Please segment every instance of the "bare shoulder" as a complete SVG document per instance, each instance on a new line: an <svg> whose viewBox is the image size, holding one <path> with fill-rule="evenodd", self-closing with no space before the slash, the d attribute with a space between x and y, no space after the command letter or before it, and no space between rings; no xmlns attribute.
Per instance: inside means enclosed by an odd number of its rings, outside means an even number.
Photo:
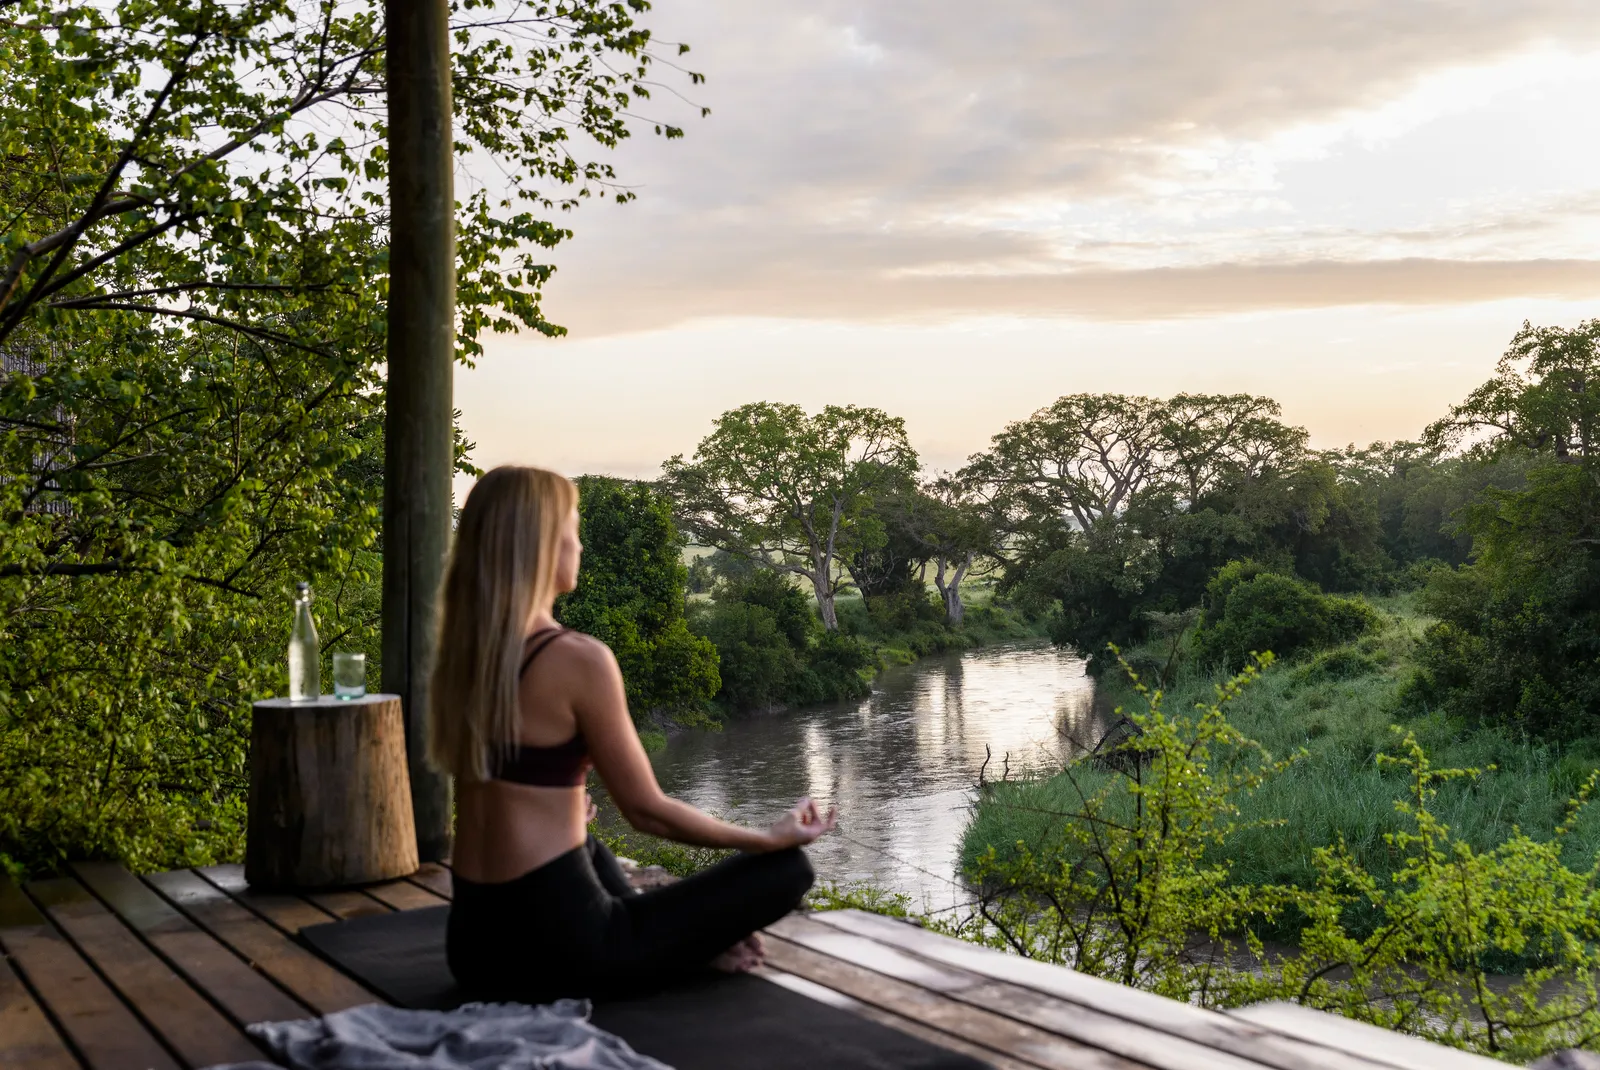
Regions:
<svg viewBox="0 0 1600 1070"><path fill-rule="evenodd" d="M606 644L584 633L568 630L561 635L559 641L553 644L548 655L570 670L583 674L598 672L603 673L614 670L617 664L614 654Z"/></svg>

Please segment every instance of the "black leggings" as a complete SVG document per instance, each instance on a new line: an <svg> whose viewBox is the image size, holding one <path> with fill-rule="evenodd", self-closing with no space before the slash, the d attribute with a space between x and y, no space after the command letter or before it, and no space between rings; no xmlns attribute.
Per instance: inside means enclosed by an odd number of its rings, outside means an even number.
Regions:
<svg viewBox="0 0 1600 1070"><path fill-rule="evenodd" d="M764 854L739 854L671 885L643 893L634 892L612 853L591 836L587 843L512 881L480 884L456 876L447 932L447 955L452 974L467 993L476 999L542 1002L564 997L613 997L653 990L701 969L718 954L795 909L815 879L809 861L799 847Z"/></svg>

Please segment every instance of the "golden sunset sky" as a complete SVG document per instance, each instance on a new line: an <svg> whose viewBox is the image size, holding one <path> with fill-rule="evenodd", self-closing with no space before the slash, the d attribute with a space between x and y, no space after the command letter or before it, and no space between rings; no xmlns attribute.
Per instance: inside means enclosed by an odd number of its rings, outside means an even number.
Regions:
<svg viewBox="0 0 1600 1070"><path fill-rule="evenodd" d="M1600 5L1591 0L990 0L983 4L886 0L660 0L647 20L659 39L691 43L687 64L709 79L693 89L662 67L663 90L642 111L686 126L679 142L640 134L611 156L637 201L588 203L565 220L577 236L557 249L544 306L569 337L495 336L477 369L457 371L456 400L478 464L537 463L568 471L651 477L664 457L691 451L719 412L752 400L872 404L902 417L929 467L953 468L1003 426L1069 392L1249 391L1273 396L1319 447L1413 436L1483 379L1521 322L1571 325L1600 314ZM704 120L665 87L713 109ZM464 162L457 183L489 181Z"/></svg>

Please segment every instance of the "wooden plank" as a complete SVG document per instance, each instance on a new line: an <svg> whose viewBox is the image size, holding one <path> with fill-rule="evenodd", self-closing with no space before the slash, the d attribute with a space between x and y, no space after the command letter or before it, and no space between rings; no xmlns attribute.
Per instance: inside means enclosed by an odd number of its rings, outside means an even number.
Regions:
<svg viewBox="0 0 1600 1070"><path fill-rule="evenodd" d="M245 879L243 865L232 864L197 868L193 871L287 934L293 935L302 928L335 920L336 915L296 895L281 893L268 893L252 891Z"/></svg>
<svg viewBox="0 0 1600 1070"><path fill-rule="evenodd" d="M427 908L447 905L449 900L425 888L403 880L367 886L362 889L365 893L394 910L406 910Z"/></svg>
<svg viewBox="0 0 1600 1070"><path fill-rule="evenodd" d="M307 1017L311 1008L288 995L263 973L258 972L235 952L195 924L118 863L76 863L72 870L109 908L222 1009L233 1021L242 1024Z"/></svg>
<svg viewBox="0 0 1600 1070"><path fill-rule="evenodd" d="M787 938L813 950L923 988L944 993L972 1007L978 1007L1069 1040L1087 1049L1154 1067L1190 1070L1260 1070L1250 1060L1150 1029L1132 1026L1126 1021L1056 1000L1016 986L997 985L982 974L927 963L858 935L835 931L803 917L786 918L778 931Z"/></svg>
<svg viewBox="0 0 1600 1070"><path fill-rule="evenodd" d="M80 1070L80 1064L68 1048L65 1042L4 957L0 957L0 1067L17 1068L21 1070Z"/></svg>
<svg viewBox="0 0 1600 1070"><path fill-rule="evenodd" d="M305 948L194 872L182 870L148 875L143 879L186 915L294 995L318 1014L325 1014L382 1000Z"/></svg>
<svg viewBox="0 0 1600 1070"><path fill-rule="evenodd" d="M179 1064L60 933L56 931L8 877L0 876L0 947L53 1015L64 1033L92 1070L178 1070Z"/></svg>
<svg viewBox="0 0 1600 1070"><path fill-rule="evenodd" d="M1033 1066L1069 1070L1135 1070L1135 1064L1114 1054L1110 1054L1014 1020L1008 1016L973 1007L943 993L873 971L863 964L838 958L786 938L803 929L802 919L790 916L768 931L768 960L774 968L824 986L866 1004L909 1019L946 1034L959 1037Z"/></svg>
<svg viewBox="0 0 1600 1070"><path fill-rule="evenodd" d="M417 871L406 879L411 883L416 884L438 895L447 900L453 898L452 875L449 869L437 863L424 863Z"/></svg>
<svg viewBox="0 0 1600 1070"><path fill-rule="evenodd" d="M996 981L963 991L958 998L1041 1028L1164 1070L1261 1070L1262 1064L1241 1053L1232 1052L1077 1005L1019 986ZM1335 1066L1303 1059L1293 1064L1294 1070ZM1361 1070L1373 1070L1370 1064L1359 1063Z"/></svg>
<svg viewBox="0 0 1600 1070"><path fill-rule="evenodd" d="M933 992L954 992L983 983L987 979L971 971L947 967L854 934L837 931L818 924L811 915L792 914L782 919L767 930L822 954L890 976Z"/></svg>
<svg viewBox="0 0 1600 1070"><path fill-rule="evenodd" d="M1406 1070L1503 1070L1505 1063L1487 1057L1436 1044L1422 1039L1288 1002L1270 1001L1231 1010L1229 1014L1277 1032L1319 1045L1359 1055L1385 1066Z"/></svg>
<svg viewBox="0 0 1600 1070"><path fill-rule="evenodd" d="M261 1059L262 1051L113 915L73 878L57 878L29 883L24 889L99 973L188 1066L199 1067Z"/></svg>
<svg viewBox="0 0 1600 1070"><path fill-rule="evenodd" d="M940 935L903 922L854 910L810 914L818 923L861 936L945 965L985 975L995 987L970 989L961 995L987 1005L1016 1006L1028 1021L1057 1021L1062 1029L1093 1028L1098 1034L1112 1018L1122 1022L1110 1039L1137 1037L1149 1032L1165 1034L1167 1045L1193 1045L1280 1070L1371 1070L1377 1064L1363 1056L1324 1047L1273 1032L1234 1017L1107 981L1062 967L1023 958ZM1072 1005L1071 1013L1055 1014L1050 1008L1058 1000ZM1022 990L1050 999L1023 998ZM1143 1028L1127 1029L1129 1023Z"/></svg>
<svg viewBox="0 0 1600 1070"><path fill-rule="evenodd" d="M378 914L387 914L393 912L386 905L358 891L346 890L307 894L305 898L312 904L341 920L356 917Z"/></svg>
<svg viewBox="0 0 1600 1070"><path fill-rule="evenodd" d="M867 1004L821 984L769 967L759 967L755 972L767 980L812 999L850 1012L947 1049L974 1057L997 1070L1034 1070L1039 1064L1025 1063L963 1039Z"/></svg>

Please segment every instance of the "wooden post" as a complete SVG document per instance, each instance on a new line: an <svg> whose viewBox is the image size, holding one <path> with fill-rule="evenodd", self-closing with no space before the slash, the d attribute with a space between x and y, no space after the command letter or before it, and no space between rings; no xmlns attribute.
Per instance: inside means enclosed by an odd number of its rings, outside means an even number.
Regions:
<svg viewBox="0 0 1600 1070"><path fill-rule="evenodd" d="M432 662L436 606L451 529L453 449L452 375L455 341L455 254L448 0L386 0L391 239L388 307L385 482L383 528L382 689L401 698L418 848L422 861L442 861L449 855L452 813L450 782L425 763L427 676Z"/></svg>
<svg viewBox="0 0 1600 1070"><path fill-rule="evenodd" d="M268 700L254 704L250 742L246 880L257 889L326 888L395 878L416 872L418 861L403 737L403 716L398 696L382 694L342 701L329 696L310 701Z"/></svg>

